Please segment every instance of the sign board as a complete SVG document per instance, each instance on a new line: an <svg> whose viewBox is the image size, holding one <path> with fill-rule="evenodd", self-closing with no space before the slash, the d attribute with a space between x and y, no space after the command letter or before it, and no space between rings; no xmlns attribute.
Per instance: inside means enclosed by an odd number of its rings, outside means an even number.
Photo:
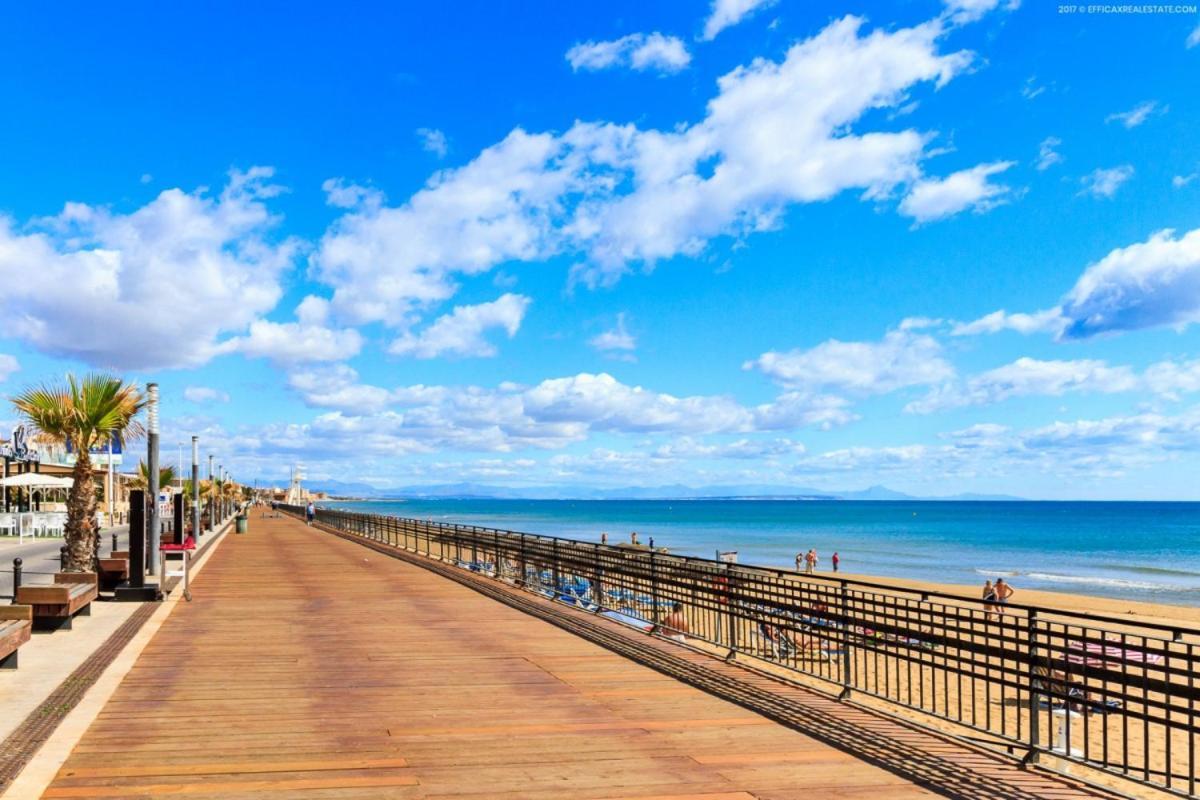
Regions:
<svg viewBox="0 0 1200 800"><path fill-rule="evenodd" d="M39 453L30 446L30 433L24 426L18 426L13 429L10 442L5 445L0 445L0 456L12 461L29 462L38 462L40 458Z"/></svg>
<svg viewBox="0 0 1200 800"><path fill-rule="evenodd" d="M737 563L738 551L717 551L717 560L726 563Z"/></svg>
<svg viewBox="0 0 1200 800"><path fill-rule="evenodd" d="M122 444L120 440L115 437L110 437L110 441L104 442L94 446L89 449L89 454L93 456L107 455L111 444L111 451L114 456L122 454ZM72 443L68 441L66 444L66 449L67 453L72 453L74 449ZM114 463L120 463L115 460Z"/></svg>

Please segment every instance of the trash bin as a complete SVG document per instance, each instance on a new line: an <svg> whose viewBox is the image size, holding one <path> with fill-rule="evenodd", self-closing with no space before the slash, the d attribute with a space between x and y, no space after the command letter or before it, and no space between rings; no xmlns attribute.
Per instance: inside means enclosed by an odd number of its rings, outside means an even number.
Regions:
<svg viewBox="0 0 1200 800"><path fill-rule="evenodd" d="M236 518L236 534L245 534L248 530L248 517L244 514L239 514Z"/></svg>

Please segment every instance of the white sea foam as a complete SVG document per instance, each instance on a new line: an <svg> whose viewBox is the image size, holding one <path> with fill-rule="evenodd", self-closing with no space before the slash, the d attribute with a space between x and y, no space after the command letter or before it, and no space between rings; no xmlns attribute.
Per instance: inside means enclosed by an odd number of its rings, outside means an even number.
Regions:
<svg viewBox="0 0 1200 800"><path fill-rule="evenodd" d="M978 574L986 576L1015 577L1021 575L1022 573L1016 570L1006 569L985 569L977 568L972 571Z"/></svg>
<svg viewBox="0 0 1200 800"><path fill-rule="evenodd" d="M1032 579L1054 583L1093 585L1117 587L1127 589L1135 589L1153 591L1183 591L1194 590L1199 587L1188 587L1175 585L1123 579L1088 576L1062 575L1047 573L1031 572L1026 576Z"/></svg>

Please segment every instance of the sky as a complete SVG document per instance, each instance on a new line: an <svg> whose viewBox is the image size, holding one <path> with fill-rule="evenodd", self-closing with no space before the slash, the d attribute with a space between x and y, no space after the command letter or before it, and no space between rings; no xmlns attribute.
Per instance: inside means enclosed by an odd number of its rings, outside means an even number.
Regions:
<svg viewBox="0 0 1200 800"><path fill-rule="evenodd" d="M279 484L297 464L312 478L392 487L464 482L511 486L756 486L855 489L877 484L916 494L1004 493L1039 499L1200 499L1200 19L1194 4L1121 9L1001 0L815 4L783 0L571 3L564 2L419 4L127 4L120 13L83 3L8 8L0 32L0 395L95 368L161 386L164 460L192 435L239 479ZM6 403L0 421L7 432L16 418Z"/></svg>

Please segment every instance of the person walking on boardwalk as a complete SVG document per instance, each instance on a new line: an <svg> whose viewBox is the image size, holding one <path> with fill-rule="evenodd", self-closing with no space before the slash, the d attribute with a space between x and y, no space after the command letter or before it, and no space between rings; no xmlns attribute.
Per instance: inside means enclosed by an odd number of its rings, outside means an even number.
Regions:
<svg viewBox="0 0 1200 800"><path fill-rule="evenodd" d="M832 555L831 559L832 569L834 573L837 573L839 570L840 559L838 553L835 551Z"/></svg>
<svg viewBox="0 0 1200 800"><path fill-rule="evenodd" d="M994 589L995 589L996 609L1002 616L1005 612L1005 607L1015 591L1010 585L1005 582L1003 578L998 578L995 583Z"/></svg>
<svg viewBox="0 0 1200 800"><path fill-rule="evenodd" d="M307 504L305 513L306 515L306 524L311 526L315 517L315 505L311 501Z"/></svg>

